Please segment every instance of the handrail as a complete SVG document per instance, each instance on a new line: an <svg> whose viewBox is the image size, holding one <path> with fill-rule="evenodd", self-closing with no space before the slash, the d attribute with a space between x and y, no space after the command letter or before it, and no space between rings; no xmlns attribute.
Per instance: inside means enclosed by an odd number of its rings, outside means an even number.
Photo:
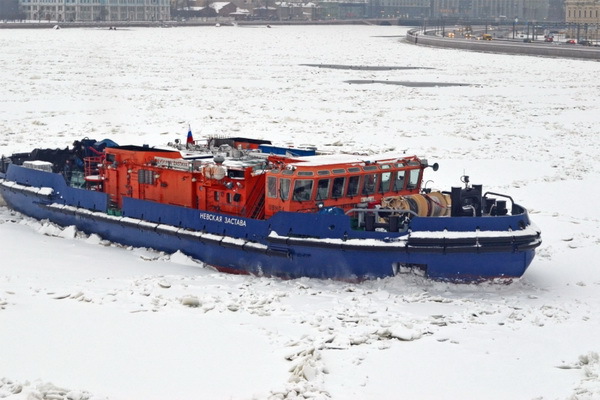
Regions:
<svg viewBox="0 0 600 400"><path fill-rule="evenodd" d="M511 212L512 214L515 204L515 203L511 196L495 192L491 192L487 191L489 192L485 192L483 196L485 198L489 194L491 195L503 197L509 199L511 203Z"/></svg>

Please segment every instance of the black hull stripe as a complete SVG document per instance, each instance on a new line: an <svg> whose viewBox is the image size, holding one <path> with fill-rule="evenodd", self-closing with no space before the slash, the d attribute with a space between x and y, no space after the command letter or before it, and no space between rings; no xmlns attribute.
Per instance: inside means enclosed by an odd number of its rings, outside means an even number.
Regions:
<svg viewBox="0 0 600 400"><path fill-rule="evenodd" d="M486 243L477 242L475 239L467 241L463 239L459 239L455 241L452 239L433 239L427 240L420 238L418 244L413 244L410 239L403 245L394 246L386 245L364 245L353 243L331 243L326 241L308 240L298 238L284 237L268 237L267 240L280 245L293 246L304 246L326 248L334 248L342 250L381 251L403 251L409 253L475 253L498 252L515 252L526 251L534 249L541 245L541 240L538 235L525 235L517 240L513 237L510 238L500 237L497 243L487 239Z"/></svg>

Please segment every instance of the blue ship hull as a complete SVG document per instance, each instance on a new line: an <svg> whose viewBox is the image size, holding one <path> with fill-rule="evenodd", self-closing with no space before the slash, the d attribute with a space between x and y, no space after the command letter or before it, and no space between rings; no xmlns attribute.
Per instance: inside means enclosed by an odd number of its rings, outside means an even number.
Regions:
<svg viewBox="0 0 600 400"><path fill-rule="evenodd" d="M522 276L534 257L536 248L541 242L540 233L530 221L526 211L513 215L486 217L413 217L406 232L383 232L352 229L351 219L345 215L280 212L265 220L255 220L124 197L121 216L107 214L108 198L105 193L69 187L60 174L47 172L11 165L0 184L0 192L8 206L26 215L39 219L46 219L63 226L74 226L87 234L95 233L108 240L132 246L147 247L171 253L179 251L223 271L287 278L310 277L353 281L392 276L407 267L421 269L429 278L456 281L474 281L496 278L513 278Z"/></svg>

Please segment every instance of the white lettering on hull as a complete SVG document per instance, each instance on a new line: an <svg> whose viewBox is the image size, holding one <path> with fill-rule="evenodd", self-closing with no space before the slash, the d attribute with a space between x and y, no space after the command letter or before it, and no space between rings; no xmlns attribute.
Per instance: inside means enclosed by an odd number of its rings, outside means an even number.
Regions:
<svg viewBox="0 0 600 400"><path fill-rule="evenodd" d="M242 219L233 217L224 216L205 213L200 213L199 216L200 219L222 223L239 226L242 227L246 227L246 221Z"/></svg>

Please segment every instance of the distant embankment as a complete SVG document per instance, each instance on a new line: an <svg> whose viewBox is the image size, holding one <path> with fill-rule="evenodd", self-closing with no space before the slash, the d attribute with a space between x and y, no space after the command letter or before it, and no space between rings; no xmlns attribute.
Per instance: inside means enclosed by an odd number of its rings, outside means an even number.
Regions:
<svg viewBox="0 0 600 400"><path fill-rule="evenodd" d="M174 26L170 23L154 22L59 22L47 22L43 21L41 22L10 22L0 23L0 29L41 29L64 28L105 28L107 29L115 27L119 28L132 27L149 27ZM216 25L213 21L210 25Z"/></svg>
<svg viewBox="0 0 600 400"><path fill-rule="evenodd" d="M214 26L218 24L222 26L241 25L260 25L264 26L269 25L275 26L276 25L398 25L398 19L367 19L345 20L302 21L263 21L259 20L253 21L237 21L226 19L213 19L205 21L187 21L183 22L177 21L131 22L125 21L103 22L42 22L0 22L0 29L51 29L56 27L65 28L121 28L144 27L171 27L194 26Z"/></svg>
<svg viewBox="0 0 600 400"><path fill-rule="evenodd" d="M525 43L507 40L478 40L458 38L446 38L429 34L424 34L420 29L411 29L406 36L406 40L417 45L423 45L436 47L460 49L467 50L508 54L537 55L542 56L566 58L573 58L595 60L600 60L600 48L577 45L556 44L544 43Z"/></svg>

